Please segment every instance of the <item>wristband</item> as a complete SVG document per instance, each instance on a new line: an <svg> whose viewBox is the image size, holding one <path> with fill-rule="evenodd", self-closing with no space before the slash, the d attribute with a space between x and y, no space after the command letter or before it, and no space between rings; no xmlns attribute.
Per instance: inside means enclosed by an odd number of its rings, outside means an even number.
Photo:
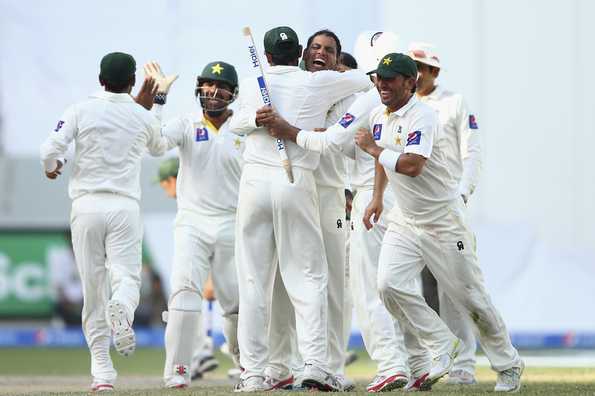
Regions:
<svg viewBox="0 0 595 396"><path fill-rule="evenodd" d="M396 172L397 163L401 154L390 150L386 149L381 152L378 158L379 163L383 165L386 168Z"/></svg>
<svg viewBox="0 0 595 396"><path fill-rule="evenodd" d="M156 104L163 105L166 103L167 95L167 93L157 93L155 97L153 102Z"/></svg>

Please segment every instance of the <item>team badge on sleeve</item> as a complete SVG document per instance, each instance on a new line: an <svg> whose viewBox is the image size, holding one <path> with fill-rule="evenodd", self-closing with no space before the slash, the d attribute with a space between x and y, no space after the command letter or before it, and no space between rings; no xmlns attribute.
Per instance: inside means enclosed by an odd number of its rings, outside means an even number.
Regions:
<svg viewBox="0 0 595 396"><path fill-rule="evenodd" d="M196 136L195 141L199 142L201 141L205 141L209 140L209 137L207 128L197 128L196 131Z"/></svg>
<svg viewBox="0 0 595 396"><path fill-rule="evenodd" d="M342 127L346 128L355 120L355 116L349 113L345 113L339 123Z"/></svg>
<svg viewBox="0 0 595 396"><path fill-rule="evenodd" d="M421 131L416 131L408 133L407 142L406 146L413 145L419 145L421 140Z"/></svg>
<svg viewBox="0 0 595 396"><path fill-rule="evenodd" d="M470 116L469 114L469 129L478 129L477 121L476 120L475 116L471 114Z"/></svg>
<svg viewBox="0 0 595 396"><path fill-rule="evenodd" d="M374 140L380 140L381 136L382 128L382 124L374 124L373 129L373 134Z"/></svg>
<svg viewBox="0 0 595 396"><path fill-rule="evenodd" d="M55 127L54 132L59 132L60 128L61 129L65 122L62 120L60 120L57 124L56 129Z"/></svg>

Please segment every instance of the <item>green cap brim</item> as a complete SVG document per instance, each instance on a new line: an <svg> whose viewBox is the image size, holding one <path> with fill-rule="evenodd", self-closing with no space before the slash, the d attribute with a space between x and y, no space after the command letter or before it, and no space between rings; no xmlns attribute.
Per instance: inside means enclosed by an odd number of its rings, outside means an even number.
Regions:
<svg viewBox="0 0 595 396"><path fill-rule="evenodd" d="M378 69L374 70L373 70L365 74L370 75L375 74L383 78L391 78L395 77L400 74L402 74L396 71L384 71L378 72Z"/></svg>

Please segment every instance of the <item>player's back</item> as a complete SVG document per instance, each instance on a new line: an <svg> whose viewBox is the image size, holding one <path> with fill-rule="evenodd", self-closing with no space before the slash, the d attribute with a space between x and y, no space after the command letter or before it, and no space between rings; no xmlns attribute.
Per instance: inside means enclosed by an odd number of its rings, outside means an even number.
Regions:
<svg viewBox="0 0 595 396"><path fill-rule="evenodd" d="M70 184L70 194L73 199L87 192L112 192L140 199L140 171L141 161L151 137L151 128L159 128L159 122L144 109L132 100L131 95L101 92L78 104L73 107L77 131L75 137L75 156Z"/></svg>
<svg viewBox="0 0 595 396"><path fill-rule="evenodd" d="M315 73L306 72L295 66L271 66L264 75L269 88L269 92L272 104L279 114L291 124L302 129L324 128L327 112L334 103L348 96L369 86L369 81L364 74L356 71L352 72L340 73L333 71L323 71ZM257 128L247 137L246 144L245 159L247 163L259 163L274 166L280 166L274 138L270 137L265 128ZM286 142L287 151L292 165L312 170L318 166L319 160L319 154L305 150L292 142ZM261 106L260 91L254 79L244 81L241 87L242 93L240 112L244 111L253 112ZM237 126L232 122L231 129L235 130Z"/></svg>

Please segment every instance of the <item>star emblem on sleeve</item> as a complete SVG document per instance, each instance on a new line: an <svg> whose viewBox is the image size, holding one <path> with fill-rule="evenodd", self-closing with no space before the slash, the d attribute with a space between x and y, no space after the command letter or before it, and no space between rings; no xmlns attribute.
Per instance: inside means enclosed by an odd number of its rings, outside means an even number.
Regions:
<svg viewBox="0 0 595 396"><path fill-rule="evenodd" d="M218 63L211 67L213 75L214 74L222 75L221 74L221 72L225 69Z"/></svg>

